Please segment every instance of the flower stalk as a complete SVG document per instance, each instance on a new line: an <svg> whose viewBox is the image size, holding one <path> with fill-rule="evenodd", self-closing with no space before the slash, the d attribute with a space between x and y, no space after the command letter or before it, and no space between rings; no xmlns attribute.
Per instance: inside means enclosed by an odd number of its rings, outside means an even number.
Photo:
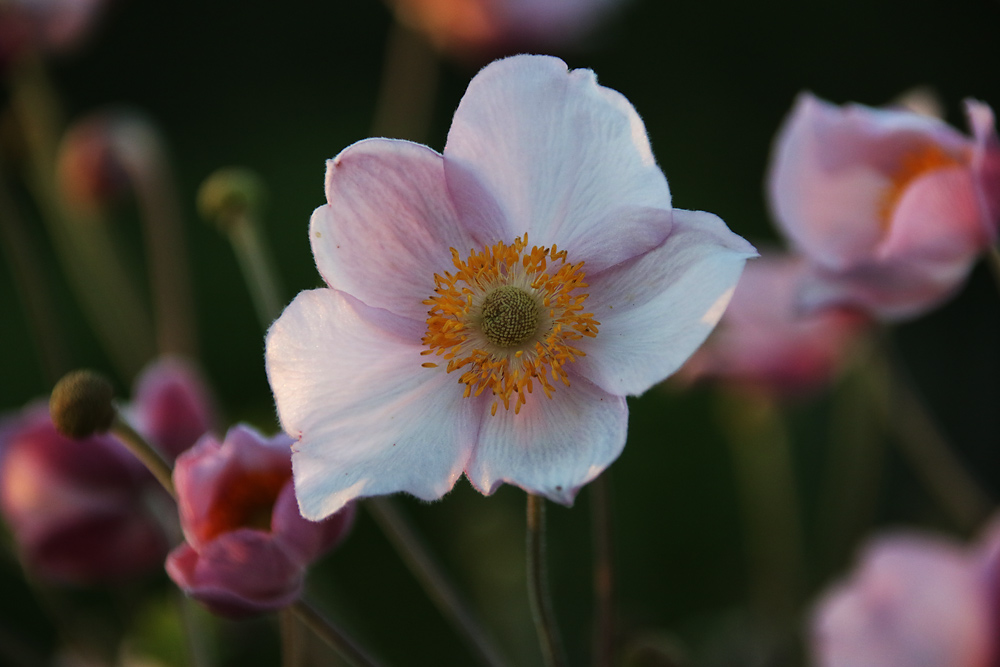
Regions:
<svg viewBox="0 0 1000 667"><path fill-rule="evenodd" d="M527 567L529 600L544 662L547 667L563 667L567 664L552 606L548 583L545 542L545 499L530 492L527 496Z"/></svg>
<svg viewBox="0 0 1000 667"><path fill-rule="evenodd" d="M607 471L594 480L589 487L590 494L594 551L594 579L595 611L593 631L593 667L611 667L614 663L616 634L614 596L615 586L614 569L613 536L610 483Z"/></svg>
<svg viewBox="0 0 1000 667"><path fill-rule="evenodd" d="M386 496L367 499L365 506L433 603L458 632L482 664L497 667L506 664L477 621L472 611L458 593L417 533L392 501Z"/></svg>
<svg viewBox="0 0 1000 667"><path fill-rule="evenodd" d="M377 667L378 663L356 644L334 624L302 599L290 605L288 609L290 614L313 632L353 667Z"/></svg>

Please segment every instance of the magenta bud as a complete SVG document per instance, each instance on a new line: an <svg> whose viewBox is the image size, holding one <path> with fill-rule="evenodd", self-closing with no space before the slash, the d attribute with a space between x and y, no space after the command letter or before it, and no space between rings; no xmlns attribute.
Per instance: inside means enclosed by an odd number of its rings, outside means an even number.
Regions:
<svg viewBox="0 0 1000 667"><path fill-rule="evenodd" d="M167 572L179 587L217 614L238 617L280 609L295 601L300 596L306 567L342 540L353 519L353 505L321 522L311 522L301 517L294 496L291 465L291 438L283 434L267 439L248 426L238 425L229 430L223 442L208 434L178 458L174 474L181 524L187 542L174 550L167 559Z"/></svg>
<svg viewBox="0 0 1000 667"><path fill-rule="evenodd" d="M124 446L110 435L96 435L74 442L59 434L42 404L36 404L0 426L0 511L9 528L25 568L36 575L55 582L83 585L124 581L157 568L168 548L162 528L147 508L146 497L155 488L153 480Z"/></svg>

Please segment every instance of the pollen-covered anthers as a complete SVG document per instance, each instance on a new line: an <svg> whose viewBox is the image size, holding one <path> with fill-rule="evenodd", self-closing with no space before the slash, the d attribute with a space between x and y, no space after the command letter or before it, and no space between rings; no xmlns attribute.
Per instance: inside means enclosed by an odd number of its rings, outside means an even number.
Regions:
<svg viewBox="0 0 1000 667"><path fill-rule="evenodd" d="M465 396L479 396L489 388L497 398L491 409L495 415L500 403L517 414L536 384L550 399L558 381L568 386L570 381L564 366L585 355L575 344L580 338L597 336L599 324L590 313L582 312L588 295L577 293L586 286L582 263L566 263L566 251L535 246L526 252L528 238L526 234L509 245L501 242L480 251L472 251L464 262L455 248L451 250L456 273L435 274L435 295L422 302L429 307L423 355L435 354L447 362L447 371L464 370L458 381L466 385ZM424 363L424 367L436 367L434 363Z"/></svg>

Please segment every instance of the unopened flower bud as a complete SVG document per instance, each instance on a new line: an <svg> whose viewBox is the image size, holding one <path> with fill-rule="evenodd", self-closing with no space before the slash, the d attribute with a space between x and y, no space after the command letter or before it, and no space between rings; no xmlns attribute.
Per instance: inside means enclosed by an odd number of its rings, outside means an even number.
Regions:
<svg viewBox="0 0 1000 667"><path fill-rule="evenodd" d="M79 370L68 373L55 385L50 398L50 414L53 422L60 433L69 438L82 439L108 430L115 416L115 409L112 404L113 389L110 383L104 376L90 370Z"/></svg>
<svg viewBox="0 0 1000 667"><path fill-rule="evenodd" d="M236 167L218 169L205 179L200 188L197 202L199 211L203 218L217 224L222 231L227 232L241 218L259 211L262 206L264 198L264 184L256 173L248 169Z"/></svg>

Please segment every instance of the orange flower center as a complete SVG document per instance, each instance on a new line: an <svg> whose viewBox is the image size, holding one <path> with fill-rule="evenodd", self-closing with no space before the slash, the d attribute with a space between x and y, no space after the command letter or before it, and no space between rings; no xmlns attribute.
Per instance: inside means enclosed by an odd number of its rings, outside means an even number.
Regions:
<svg viewBox="0 0 1000 667"><path fill-rule="evenodd" d="M936 145L931 144L914 151L909 152L903 155L895 170L890 176L891 182L883 195L879 214L884 227L888 227L891 223L893 213L905 191L914 180L928 172L942 168L961 165L961 161L953 155L946 152Z"/></svg>
<svg viewBox="0 0 1000 667"><path fill-rule="evenodd" d="M458 382L465 384L465 397L478 396L489 388L496 398L490 412L495 416L500 401L508 411L512 404L517 415L536 382L550 399L556 382L571 385L565 366L586 354L574 346L576 340L597 335L599 322L583 310L588 294L579 293L586 286L582 262L571 264L566 262L566 251L535 246L528 250L526 234L509 245L499 242L478 252L473 250L464 261L456 249L451 249L454 273L435 274L435 294L422 302L429 306L423 355L437 355L447 362L447 372L463 370ZM423 367L434 368L438 363L428 362Z"/></svg>

